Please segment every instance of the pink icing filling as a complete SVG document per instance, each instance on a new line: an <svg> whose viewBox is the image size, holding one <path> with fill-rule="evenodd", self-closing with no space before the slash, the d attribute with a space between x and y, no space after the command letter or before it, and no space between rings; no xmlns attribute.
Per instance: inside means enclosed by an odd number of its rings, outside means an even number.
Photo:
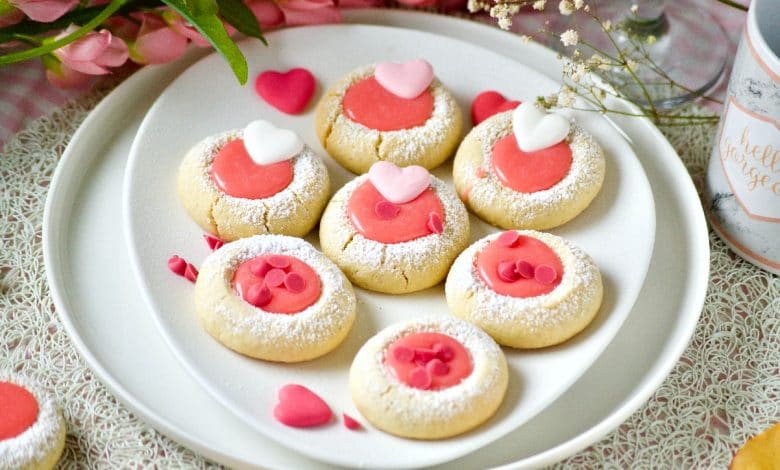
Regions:
<svg viewBox="0 0 780 470"><path fill-rule="evenodd" d="M439 390L451 387L458 384L472 373L473 366L469 352L461 343L448 335L428 332L424 333L414 333L401 337L390 345L385 356L385 364L396 378L401 382L411 387L426 390Z"/></svg>
<svg viewBox="0 0 780 470"><path fill-rule="evenodd" d="M370 181L366 181L354 191L348 203L347 211L351 222L357 231L368 239L387 244L398 243L412 240L435 233L441 233L444 222L442 205L436 193L430 188L423 191L418 197L407 203L401 204L392 204L381 195Z"/></svg>
<svg viewBox="0 0 780 470"><path fill-rule="evenodd" d="M563 266L557 254L545 243L535 238L521 235L514 231L504 233L495 240L489 243L477 256L476 265L480 277L486 285L499 294L515 297L524 298L533 297L549 293L559 284L563 275Z"/></svg>
<svg viewBox="0 0 780 470"><path fill-rule="evenodd" d="M322 398L304 386L296 384L289 384L284 386L279 390L278 395L279 401L273 411L274 417L280 422L288 426L301 428L312 427L322 425L331 421L333 415L331 410Z"/></svg>
<svg viewBox="0 0 780 470"><path fill-rule="evenodd" d="M569 172L572 162L572 154L568 143L564 141L550 147L534 152L526 153L519 149L514 134L509 134L496 142L493 148L491 163L493 170L503 185L521 193L530 193L548 189L563 179Z"/></svg>
<svg viewBox="0 0 780 470"><path fill-rule="evenodd" d="M28 390L18 385L8 382L0 382L0 441L13 438L23 433L33 425L37 421L39 410L39 406L37 400Z"/></svg>
<svg viewBox="0 0 780 470"><path fill-rule="evenodd" d="M233 286L237 293L247 302L268 312L288 314L298 313L313 304L319 297L321 293L321 282L319 277L313 269L307 264L295 257L282 255L262 255L244 262L237 268L233 278Z"/></svg>
<svg viewBox="0 0 780 470"><path fill-rule="evenodd" d="M423 125L431 116L433 112L433 95L427 90L414 99L401 98L384 89L372 75L352 85L345 94L342 100L342 107L345 114L352 120L369 128L384 131L389 131L407 129Z"/></svg>
<svg viewBox="0 0 780 470"><path fill-rule="evenodd" d="M290 160L267 165L256 164L249 155L241 139L237 139L228 143L220 149L213 161L210 172L212 178L219 189L230 196L248 199L261 199L272 196L287 187L293 179L293 168Z"/></svg>

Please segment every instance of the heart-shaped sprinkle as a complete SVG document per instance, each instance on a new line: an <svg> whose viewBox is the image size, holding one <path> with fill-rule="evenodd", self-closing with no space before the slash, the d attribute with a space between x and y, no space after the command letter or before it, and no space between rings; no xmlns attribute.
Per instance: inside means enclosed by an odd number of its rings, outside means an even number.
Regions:
<svg viewBox="0 0 780 470"><path fill-rule="evenodd" d="M353 431L358 430L362 428L362 425L356 420L350 416L345 413L343 413L343 420L344 426L348 429Z"/></svg>
<svg viewBox="0 0 780 470"><path fill-rule="evenodd" d="M431 349L419 348L415 348L414 353L414 361L419 365L424 365L436 357L436 353Z"/></svg>
<svg viewBox="0 0 780 470"><path fill-rule="evenodd" d="M247 125L243 132L243 142L248 154L257 165L268 165L291 159L301 152L304 146L303 141L291 130L277 128L270 121L256 120Z"/></svg>
<svg viewBox="0 0 780 470"><path fill-rule="evenodd" d="M409 385L414 388L425 390L429 389L432 383L432 379L431 375L428 371L425 366L420 366L411 371L409 378Z"/></svg>
<svg viewBox="0 0 780 470"><path fill-rule="evenodd" d="M304 386L296 384L289 384L284 386L279 390L278 397L279 401L273 411L274 417L280 422L288 426L301 428L319 426L327 423L332 420L332 411L322 398Z"/></svg>
<svg viewBox="0 0 780 470"><path fill-rule="evenodd" d="M304 111L313 96L316 86L316 81L311 72L303 68L294 68L285 72L271 70L263 72L256 77L255 86L256 91L264 100L277 109L288 114L298 114Z"/></svg>
<svg viewBox="0 0 780 470"><path fill-rule="evenodd" d="M454 357L454 351L452 348L441 343L435 343L432 348L437 358L445 362L452 360Z"/></svg>
<svg viewBox="0 0 780 470"><path fill-rule="evenodd" d="M207 244L212 251L216 250L220 248L224 245L223 241L217 238L207 234L204 234L204 238Z"/></svg>
<svg viewBox="0 0 780 470"><path fill-rule="evenodd" d="M433 70L431 65L426 61L418 59L402 63L390 62L381 62L376 65L374 73L374 77L381 86L391 93L399 97L406 99L414 99L425 91L430 85L433 79Z"/></svg>
<svg viewBox="0 0 780 470"><path fill-rule="evenodd" d="M435 358L426 364L426 368L430 375L435 376L441 376L449 374L450 367L444 362L437 358Z"/></svg>
<svg viewBox="0 0 780 470"><path fill-rule="evenodd" d="M381 201L376 204L374 209L375 213L380 219L385 220L389 220L393 219L397 216L401 209L396 205L390 202L386 201Z"/></svg>
<svg viewBox="0 0 780 470"><path fill-rule="evenodd" d="M551 284L557 279L557 274L554 268L548 265L540 265L535 268L534 272L534 276L535 280L543 284Z"/></svg>
<svg viewBox="0 0 780 470"><path fill-rule="evenodd" d="M516 270L515 261L503 261L499 263L497 271L500 279L505 282L515 282L520 278L520 274Z"/></svg>
<svg viewBox="0 0 780 470"><path fill-rule="evenodd" d="M284 270L277 268L273 268L266 273L265 278L265 283L270 287L279 287L285 282L286 274Z"/></svg>
<svg viewBox="0 0 780 470"><path fill-rule="evenodd" d="M471 109L471 116L474 127L489 117L501 112L508 111L516 108L521 102L508 100L501 94L495 91L484 91L477 95L472 102Z"/></svg>
<svg viewBox="0 0 780 470"><path fill-rule="evenodd" d="M250 271L256 276L260 277L264 277L272 268L271 264L264 260L258 260L250 265Z"/></svg>
<svg viewBox="0 0 780 470"><path fill-rule="evenodd" d="M520 236L518 232L513 230L511 231L507 231L501 234L497 239L497 244L507 247L511 247L515 246Z"/></svg>
<svg viewBox="0 0 780 470"><path fill-rule="evenodd" d="M290 266L290 261L287 257L279 255L273 255L267 258L268 262L272 267L276 268L285 269Z"/></svg>
<svg viewBox="0 0 780 470"><path fill-rule="evenodd" d="M191 282L195 283L197 279L198 275L198 271L195 267L195 266L190 263L188 263L185 269L184 273L184 277Z"/></svg>
<svg viewBox="0 0 780 470"><path fill-rule="evenodd" d="M256 307L262 307L268 304L272 298L272 294L269 288L265 285L260 283L256 283L249 288L244 299L250 304Z"/></svg>
<svg viewBox="0 0 780 470"><path fill-rule="evenodd" d="M441 218L436 212L431 212L426 225L431 232L435 234L441 234L443 231L443 223Z"/></svg>
<svg viewBox="0 0 780 470"><path fill-rule="evenodd" d="M534 278L535 271L533 265L527 261L523 260L517 260L515 264L515 269L518 274L524 278L529 279Z"/></svg>
<svg viewBox="0 0 780 470"><path fill-rule="evenodd" d="M292 272L288 273L284 279L284 284L287 289L288 290L293 293L300 293L305 289L306 285L306 281L301 275L297 273Z"/></svg>
<svg viewBox="0 0 780 470"><path fill-rule="evenodd" d="M392 351L393 357L400 362L408 363L413 361L416 352L412 349L404 346L396 346Z"/></svg>
<svg viewBox="0 0 780 470"><path fill-rule="evenodd" d="M570 122L561 115L547 112L539 108L532 102L525 102L516 108L512 116L512 122L513 132L519 148L524 152L533 152L550 147L564 140L570 132Z"/></svg>
<svg viewBox="0 0 780 470"><path fill-rule="evenodd" d="M429 187L431 179L431 175L425 168L415 165L401 168L390 162L384 161L380 161L373 164L369 170L368 175L368 179L382 196L389 201L396 204L403 204L413 200Z"/></svg>
<svg viewBox="0 0 780 470"><path fill-rule="evenodd" d="M176 274L180 276L184 276L187 265L186 261L177 255L173 255L167 262L169 270Z"/></svg>

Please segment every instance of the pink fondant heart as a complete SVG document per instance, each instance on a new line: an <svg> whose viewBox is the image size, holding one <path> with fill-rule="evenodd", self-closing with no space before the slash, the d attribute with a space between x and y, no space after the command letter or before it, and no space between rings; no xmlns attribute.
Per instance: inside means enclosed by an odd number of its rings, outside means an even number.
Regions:
<svg viewBox="0 0 780 470"><path fill-rule="evenodd" d="M389 201L396 204L403 204L412 201L424 191L430 184L430 173L424 168L420 166L411 166L400 168L392 163L384 161L380 161L372 165L368 173L368 177L372 184L383 197Z"/></svg>
<svg viewBox="0 0 780 470"><path fill-rule="evenodd" d="M382 62L377 64L375 68L374 75L377 81L383 88L397 96L407 99L414 99L425 91L429 86L433 79L433 70L431 65L426 61L418 59L402 63L390 62Z"/></svg>
<svg viewBox="0 0 780 470"><path fill-rule="evenodd" d="M296 384L289 384L282 387L279 391L278 395L279 401L273 411L275 419L288 426L295 427L309 427L318 426L330 422L332 418L332 411L322 398L304 386Z"/></svg>
<svg viewBox="0 0 780 470"><path fill-rule="evenodd" d="M299 114L305 109L314 94L316 83L314 76L307 70L303 68L295 68L286 72L266 71L258 75L255 84L256 91L264 100L279 110L288 114Z"/></svg>
<svg viewBox="0 0 780 470"><path fill-rule="evenodd" d="M473 125L477 125L486 119L498 113L514 109L521 103L518 101L512 100L508 100L502 95L495 91L486 91L477 95L472 102L471 109L471 114Z"/></svg>

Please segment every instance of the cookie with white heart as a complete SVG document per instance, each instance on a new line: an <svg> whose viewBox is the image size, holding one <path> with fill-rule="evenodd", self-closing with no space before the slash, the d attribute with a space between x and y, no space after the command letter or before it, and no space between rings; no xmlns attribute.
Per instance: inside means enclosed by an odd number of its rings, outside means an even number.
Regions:
<svg viewBox="0 0 780 470"><path fill-rule="evenodd" d="M563 116L538 109L534 103L526 102L515 109L494 115L473 128L460 145L454 161L453 176L456 190L469 209L485 221L502 228L547 229L562 225L578 215L588 207L600 190L605 176L605 158L602 148L594 138L579 126L571 123Z"/></svg>
<svg viewBox="0 0 780 470"><path fill-rule="evenodd" d="M322 160L291 131L277 128L267 121L254 121L245 128L227 131L205 138L188 151L179 168L177 187L180 200L191 217L205 230L223 240L228 241L259 234L281 234L304 237L317 223L329 196L329 174Z"/></svg>
<svg viewBox="0 0 780 470"><path fill-rule="evenodd" d="M357 177L342 187L333 197L324 211L320 226L320 242L322 251L335 262L355 285L374 291L397 294L412 292L430 287L443 280L453 260L468 243L469 233L468 211L451 188L420 166L400 168L388 162L378 162L371 167L368 174Z"/></svg>
<svg viewBox="0 0 780 470"><path fill-rule="evenodd" d="M54 397L31 379L13 373L0 371L0 469L23 469L46 470L54 468L62 453L65 445L66 425L58 406Z"/></svg>
<svg viewBox="0 0 780 470"><path fill-rule="evenodd" d="M460 139L463 125L462 113L453 96L434 76L430 64L420 59L403 63L385 62L361 67L351 72L330 87L318 104L315 117L315 130L320 141L329 154L344 167L356 174L365 173L376 161L388 161L400 166L418 165L430 169L439 166L454 153Z"/></svg>
<svg viewBox="0 0 780 470"><path fill-rule="evenodd" d="M528 230L517 231L513 230L487 236L474 243L461 253L452 266L445 284L445 294L451 314L474 324L489 334L500 344L516 348L542 348L561 343L581 332L595 318L602 302L603 288L600 271L591 258L582 250L560 237L547 233Z"/></svg>
<svg viewBox="0 0 780 470"><path fill-rule="evenodd" d="M264 360L280 362L297 362L310 360L323 355L336 348L348 335L356 316L356 299L350 283L338 267L306 241L299 238L280 235L258 235L228 243L210 254L202 264L195 286L195 304L200 324L209 334L226 347L248 356Z"/></svg>
<svg viewBox="0 0 780 470"><path fill-rule="evenodd" d="M509 381L506 360L500 347L484 332L470 323L446 315L426 317L391 325L368 340L357 353L350 368L349 386L353 401L362 415L380 430L403 437L419 439L442 439L463 433L487 421L498 409L504 398Z"/></svg>

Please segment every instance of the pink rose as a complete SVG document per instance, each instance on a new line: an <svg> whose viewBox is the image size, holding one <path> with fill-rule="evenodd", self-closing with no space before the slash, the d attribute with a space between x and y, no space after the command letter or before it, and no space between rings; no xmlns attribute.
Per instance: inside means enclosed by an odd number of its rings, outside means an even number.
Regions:
<svg viewBox="0 0 780 470"><path fill-rule="evenodd" d="M280 0L278 4L284 14L286 25L292 26L297 25L301 25L327 23L334 23L342 21L340 13L332 0Z"/></svg>
<svg viewBox="0 0 780 470"><path fill-rule="evenodd" d="M175 31L186 38L190 40L198 47L209 47L210 45L207 39L200 34L200 32L188 22L179 14L169 9L164 9L162 15L162 17L167 24ZM228 35L232 36L237 31L230 25L223 22L223 26L224 26Z"/></svg>
<svg viewBox="0 0 780 470"><path fill-rule="evenodd" d="M284 14L273 0L246 0L245 2L247 6L253 13L263 30L275 28L284 24Z"/></svg>
<svg viewBox="0 0 780 470"><path fill-rule="evenodd" d="M31 19L40 22L50 22L54 21L78 5L79 0L9 0L11 4L15 6Z"/></svg>
<svg viewBox="0 0 780 470"><path fill-rule="evenodd" d="M380 7L385 6L385 0L339 0L337 5L341 8L363 8Z"/></svg>
<svg viewBox="0 0 780 470"><path fill-rule="evenodd" d="M125 63L128 57L128 47L121 38L113 36L108 30L104 29L97 32L90 32L73 42L54 51L54 55L61 61L63 66L88 75L101 75L110 73L107 67L117 67ZM61 38L78 29L75 25L71 25L64 31L58 35L57 39Z"/></svg>
<svg viewBox="0 0 780 470"><path fill-rule="evenodd" d="M141 25L136 37L135 41L131 42L129 49L131 60L141 64L155 64L166 63L177 59L185 52L187 45L187 38L178 33L167 25L165 21L157 14L149 12L135 12L130 15L135 19L141 21Z"/></svg>
<svg viewBox="0 0 780 470"><path fill-rule="evenodd" d="M51 57L50 60L43 59L46 69L46 76L49 82L59 88L68 89L81 88L85 89L93 83L94 76L82 73L69 68L60 63L57 59Z"/></svg>
<svg viewBox="0 0 780 470"><path fill-rule="evenodd" d="M398 2L404 5L416 7L423 7L432 6L436 4L436 0L398 0Z"/></svg>

